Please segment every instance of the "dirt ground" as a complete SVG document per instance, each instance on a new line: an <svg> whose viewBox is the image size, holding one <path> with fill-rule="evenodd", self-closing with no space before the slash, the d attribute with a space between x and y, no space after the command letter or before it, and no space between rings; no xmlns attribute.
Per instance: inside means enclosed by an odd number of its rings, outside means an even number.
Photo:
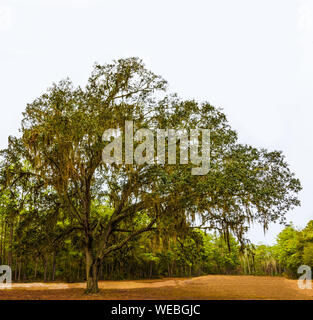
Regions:
<svg viewBox="0 0 313 320"><path fill-rule="evenodd" d="M189 278L174 278L158 280L126 281L103 281L99 283L100 293L96 295L88 296L84 294L85 283L76 284L54 283L33 283L13 284L11 289L4 289L0 290L0 300L9 300L13 299L22 300L84 300L88 299L103 300L191 300L195 299L200 300L245 300L249 299L258 300L313 300L313 290L302 290L298 288L297 280L291 280L279 277L241 276L208 275L208 276Z"/></svg>

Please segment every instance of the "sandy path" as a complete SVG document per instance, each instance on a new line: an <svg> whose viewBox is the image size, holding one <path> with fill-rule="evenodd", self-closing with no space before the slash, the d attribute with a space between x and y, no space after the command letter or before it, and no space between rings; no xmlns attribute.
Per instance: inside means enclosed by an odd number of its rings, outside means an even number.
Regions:
<svg viewBox="0 0 313 320"><path fill-rule="evenodd" d="M204 300L226 300L253 299L262 300L266 299L277 300L302 300L313 299L313 290L300 290L297 285L297 280L290 280L278 277L236 276L211 275L207 276L192 278L184 278L156 280L128 281L103 281L99 283L100 293L92 296L86 296L84 293L85 283L80 283L76 284L50 283L13 284L12 290L0 290L0 300L13 299L55 299L60 300L77 299L81 300L90 299L117 300L129 300L136 299L141 300L145 299L150 300L164 300L168 299L187 300L197 299Z"/></svg>

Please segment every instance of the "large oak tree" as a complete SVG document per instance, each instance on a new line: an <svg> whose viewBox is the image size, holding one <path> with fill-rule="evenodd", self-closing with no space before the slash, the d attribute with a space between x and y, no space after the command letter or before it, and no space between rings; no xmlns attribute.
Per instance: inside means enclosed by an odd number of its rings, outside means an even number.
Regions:
<svg viewBox="0 0 313 320"><path fill-rule="evenodd" d="M98 292L98 269L106 256L122 248L130 241L144 232L157 232L169 235L173 231L183 233L196 226L219 230L227 236L231 231L242 241L249 223L256 221L262 222L265 229L270 221L282 220L286 212L294 206L299 204L296 195L300 188L299 182L290 171L281 153L268 151L237 144L237 135L229 126L223 112L207 103L198 103L194 101L182 101L174 95L166 96L166 81L148 70L138 58L120 59L104 66L96 65L85 87L74 87L69 79L56 84L27 107L23 118L21 143L24 147L24 157L30 163L32 172L49 187L53 188L58 196L64 211L68 213L73 228L82 234L86 259L87 293ZM107 164L102 161L102 152L107 142L103 141L103 131L113 128L124 128L125 121L133 121L138 128L148 128L154 131L158 128L188 129L193 128L211 129L211 169L207 175L195 176L191 174L192 164L180 165L158 164ZM112 209L105 214L92 209L94 201L106 203Z"/></svg>

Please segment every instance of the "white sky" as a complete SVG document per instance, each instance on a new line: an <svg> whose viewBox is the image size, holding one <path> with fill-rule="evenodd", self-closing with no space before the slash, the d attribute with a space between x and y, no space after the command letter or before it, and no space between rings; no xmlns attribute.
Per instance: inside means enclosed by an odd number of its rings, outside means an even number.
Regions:
<svg viewBox="0 0 313 320"><path fill-rule="evenodd" d="M303 227L313 216L312 196L313 184L312 158L313 154L312 134L313 96L313 0L195 0L191 1L175 0L123 0L98 1L94 0L0 0L0 104L2 113L0 119L0 148L6 147L8 135L17 135L25 105L46 91L50 84L68 76L77 84L84 84L94 62L105 63L121 57L138 56L144 60L149 68L169 81L171 90L176 92L182 97L208 101L215 106L223 108L233 128L237 130L241 142L271 149L283 150L292 169L300 179L304 188L300 196L303 205L288 214L288 221L293 221L296 226ZM273 224L264 238L262 227L256 225L249 233L250 239L255 242L272 243L282 227Z"/></svg>

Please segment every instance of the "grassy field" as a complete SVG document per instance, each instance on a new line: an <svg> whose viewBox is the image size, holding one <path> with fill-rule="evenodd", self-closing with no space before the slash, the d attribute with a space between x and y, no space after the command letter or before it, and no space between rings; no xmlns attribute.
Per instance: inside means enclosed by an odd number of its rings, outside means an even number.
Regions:
<svg viewBox="0 0 313 320"><path fill-rule="evenodd" d="M246 276L236 276L210 275L196 278L177 278L158 280L126 281L102 281L99 284L101 290L99 294L90 296L84 294L85 283L68 284L62 283L25 283L13 284L12 289L0 290L0 300L18 299L21 300L84 300L88 299L111 300L130 300L134 299L145 300L164 300L168 299L179 300L197 299L204 300L228 300L251 299L264 300L268 299L281 300L313 300L313 290L300 290L297 285L297 280L291 280L280 277Z"/></svg>

